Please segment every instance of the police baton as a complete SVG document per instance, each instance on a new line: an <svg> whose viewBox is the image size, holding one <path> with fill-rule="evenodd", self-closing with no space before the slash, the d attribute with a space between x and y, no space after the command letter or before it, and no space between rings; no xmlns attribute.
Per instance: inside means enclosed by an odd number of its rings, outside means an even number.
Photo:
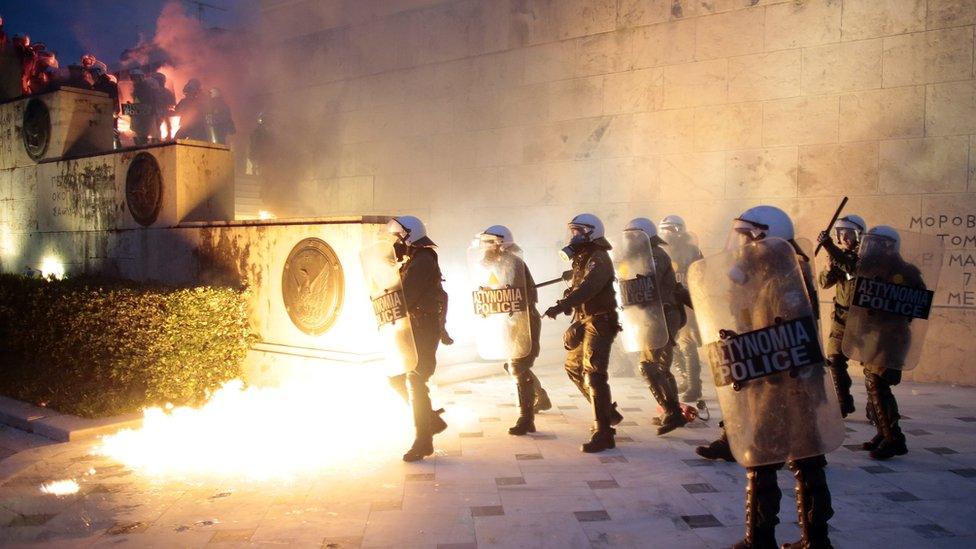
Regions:
<svg viewBox="0 0 976 549"><path fill-rule="evenodd" d="M535 288L539 288L554 284L561 281L566 281L571 280L572 276L572 270L568 270L563 272L561 276L557 278L546 281L535 285Z"/></svg>
<svg viewBox="0 0 976 549"><path fill-rule="evenodd" d="M836 210L831 220L826 229L829 232L836 222L849 199L845 196ZM818 244L813 255L816 256L823 246L823 244L818 242Z"/></svg>

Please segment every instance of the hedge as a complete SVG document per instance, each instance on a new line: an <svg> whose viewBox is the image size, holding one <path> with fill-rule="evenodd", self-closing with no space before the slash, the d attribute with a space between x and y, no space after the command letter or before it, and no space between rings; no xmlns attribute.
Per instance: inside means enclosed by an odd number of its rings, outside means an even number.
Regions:
<svg viewBox="0 0 976 549"><path fill-rule="evenodd" d="M241 365L251 341L246 315L246 290L212 287L177 288L147 283L86 277L47 280L0 274L0 394L84 417L101 417L136 411L148 405L176 404L197 404L224 382L241 376Z"/></svg>

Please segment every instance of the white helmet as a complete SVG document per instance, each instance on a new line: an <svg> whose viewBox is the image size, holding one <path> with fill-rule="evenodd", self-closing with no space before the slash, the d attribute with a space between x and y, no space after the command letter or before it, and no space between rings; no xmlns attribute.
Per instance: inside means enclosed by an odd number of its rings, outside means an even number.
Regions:
<svg viewBox="0 0 976 549"><path fill-rule="evenodd" d="M866 235L871 241L884 242L889 249L894 252L899 252L900 248L900 243L901 237L897 230L889 226L882 226L873 227L867 231Z"/></svg>
<svg viewBox="0 0 976 549"><path fill-rule="evenodd" d="M580 229L583 233L588 241L593 241L605 237L604 225L600 219L592 214L584 213L576 216L567 224L570 229Z"/></svg>
<svg viewBox="0 0 976 549"><path fill-rule="evenodd" d="M502 225L494 225L487 228L478 235L482 241L490 241L498 243L503 248L511 248L515 243L511 231L506 227Z"/></svg>
<svg viewBox="0 0 976 549"><path fill-rule="evenodd" d="M774 237L789 241L794 238L794 228L791 218L782 210L774 206L762 205L748 209L734 220L733 230L739 232L750 233L753 240L759 240L769 237Z"/></svg>
<svg viewBox="0 0 976 549"><path fill-rule="evenodd" d="M683 232L685 231L686 227L684 220L680 216L671 214L662 219L657 228L662 231Z"/></svg>
<svg viewBox="0 0 976 549"><path fill-rule="evenodd" d="M397 216L390 220L387 225L387 231L391 234L395 235L408 245L422 247L434 246L434 243L428 238L426 229L422 221L416 216Z"/></svg>
<svg viewBox="0 0 976 549"><path fill-rule="evenodd" d="M643 231L650 239L652 239L657 236L657 230L652 221L646 218L635 218L630 221L625 228L624 231L637 230Z"/></svg>
<svg viewBox="0 0 976 549"><path fill-rule="evenodd" d="M835 222L834 227L836 229L849 229L855 231L859 238L866 229L866 224L863 218L854 214L850 214L840 218Z"/></svg>

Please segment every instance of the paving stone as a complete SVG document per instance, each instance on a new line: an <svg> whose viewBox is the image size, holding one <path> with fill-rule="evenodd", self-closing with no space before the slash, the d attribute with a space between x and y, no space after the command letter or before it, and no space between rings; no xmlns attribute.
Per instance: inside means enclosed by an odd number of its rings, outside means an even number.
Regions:
<svg viewBox="0 0 976 549"><path fill-rule="evenodd" d="M680 517L689 527L694 529L701 528L705 528L722 527L723 525L718 519L711 514L703 514L701 515L684 515Z"/></svg>
<svg viewBox="0 0 976 549"><path fill-rule="evenodd" d="M579 522L588 522L609 521L611 518L607 511L599 510L595 511L578 511L573 513Z"/></svg>
<svg viewBox="0 0 976 549"><path fill-rule="evenodd" d="M511 486L524 485L527 483L523 477L500 477L495 479L496 486Z"/></svg>
<svg viewBox="0 0 976 549"><path fill-rule="evenodd" d="M608 463L627 463L628 461L626 457L622 456L601 456L599 459L601 463L607 464Z"/></svg>
<svg viewBox="0 0 976 549"><path fill-rule="evenodd" d="M687 465L691 467L711 467L715 466L716 462L706 459L700 458L698 459L682 459L681 461Z"/></svg>
<svg viewBox="0 0 976 549"><path fill-rule="evenodd" d="M972 468L966 468L962 469L950 469L951 472L956 474L965 478L976 478L976 469Z"/></svg>
<svg viewBox="0 0 976 549"><path fill-rule="evenodd" d="M435 473L410 473L405 476L405 480L410 481L435 481Z"/></svg>
<svg viewBox="0 0 976 549"><path fill-rule="evenodd" d="M482 438L483 436L483 432L464 432L459 434L460 439L461 438Z"/></svg>
<svg viewBox="0 0 976 549"><path fill-rule="evenodd" d="M927 436L932 435L932 433L923 429L909 429L911 430L906 430L905 433L915 436Z"/></svg>
<svg viewBox="0 0 976 549"><path fill-rule="evenodd" d="M938 455L948 455L957 454L957 451L947 447L932 447L928 448L924 448L928 451Z"/></svg>
<svg viewBox="0 0 976 549"><path fill-rule="evenodd" d="M541 454L516 454L516 460L521 461L525 461L540 460L544 459Z"/></svg>
<svg viewBox="0 0 976 549"><path fill-rule="evenodd" d="M888 467L881 465L874 465L870 466L863 466L860 468L869 473L873 474L877 474L894 473L895 471Z"/></svg>
<svg viewBox="0 0 976 549"><path fill-rule="evenodd" d="M606 489L619 488L619 485L616 480L598 480L586 481L586 484L592 489Z"/></svg>
<svg viewBox="0 0 976 549"><path fill-rule="evenodd" d="M937 524L924 524L920 525L910 526L911 530L916 532L923 537L927 539L931 539L948 537L952 537L956 536L952 532L945 529Z"/></svg>
<svg viewBox="0 0 976 549"><path fill-rule="evenodd" d="M693 484L682 484L683 488L690 494L710 493L715 493L719 492L710 484L706 483L695 483Z"/></svg>
<svg viewBox="0 0 976 549"><path fill-rule="evenodd" d="M479 506L479 507L470 507L472 517L501 516L505 514L502 506Z"/></svg>
<svg viewBox="0 0 976 549"><path fill-rule="evenodd" d="M326 549L355 549L361 547L362 543L362 537L327 537L322 540L321 548Z"/></svg>
<svg viewBox="0 0 976 549"><path fill-rule="evenodd" d="M970 416L965 416L963 417L957 417L956 419L960 421L962 421L968 423L976 422L976 417Z"/></svg>
<svg viewBox="0 0 976 549"><path fill-rule="evenodd" d="M899 502L904 502L919 501L920 498L908 492L902 491L898 491L896 492L888 492L882 493L882 496L892 501Z"/></svg>

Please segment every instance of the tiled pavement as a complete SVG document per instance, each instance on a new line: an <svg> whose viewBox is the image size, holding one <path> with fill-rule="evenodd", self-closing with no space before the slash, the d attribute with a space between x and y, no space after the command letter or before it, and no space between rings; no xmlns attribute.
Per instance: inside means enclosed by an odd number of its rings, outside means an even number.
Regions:
<svg viewBox="0 0 976 549"><path fill-rule="evenodd" d="M374 469L277 483L189 482L145 478L119 464L90 454L90 443L45 445L6 442L17 434L0 431L0 531L0 546L16 546L33 542L61 546L192 547L206 545L289 545L313 547L722 547L742 536L743 471L738 465L697 460L692 446L717 434L716 418L658 439L649 423L655 407L646 390L635 378L613 378L613 391L627 418L616 450L597 455L582 455L577 447L587 434L590 416L585 403L554 369L542 377L557 407L539 417L537 436L518 438L505 433L514 416L513 390L504 376L440 389L436 402L462 401L476 413L478 428L451 429L437 438L438 456L419 464L403 464L396 455ZM976 389L906 383L898 387L911 453L880 464L845 446L829 455L829 478L836 514L830 525L836 547L976 547ZM778 540L790 541L797 536L791 479L784 471L779 480L784 491ZM82 478L80 493L60 498L39 492L41 483L63 478ZM860 410L848 427L851 447L872 436ZM864 401L862 388L856 394L858 404Z"/></svg>

